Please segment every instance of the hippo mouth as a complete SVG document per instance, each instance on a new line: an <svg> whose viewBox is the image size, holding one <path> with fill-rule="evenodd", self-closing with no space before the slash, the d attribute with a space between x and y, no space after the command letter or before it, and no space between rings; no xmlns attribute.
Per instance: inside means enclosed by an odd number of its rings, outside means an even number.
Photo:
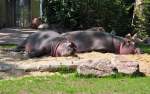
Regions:
<svg viewBox="0 0 150 94"><path fill-rule="evenodd" d="M130 41L129 41L125 39L124 38L121 42L120 40L120 43L117 43L112 35L112 42L114 46L115 52L117 54L138 54L136 53L140 54L140 49L135 47L135 44Z"/></svg>
<svg viewBox="0 0 150 94"><path fill-rule="evenodd" d="M119 49L119 54L135 54L134 48L135 49L134 47L130 47L129 45L129 47L125 45L123 44L125 43L121 43Z"/></svg>
<svg viewBox="0 0 150 94"><path fill-rule="evenodd" d="M140 48L135 47L135 44L134 44L130 42L129 43L123 42L125 43L121 43L119 49L119 54L140 54L141 52Z"/></svg>

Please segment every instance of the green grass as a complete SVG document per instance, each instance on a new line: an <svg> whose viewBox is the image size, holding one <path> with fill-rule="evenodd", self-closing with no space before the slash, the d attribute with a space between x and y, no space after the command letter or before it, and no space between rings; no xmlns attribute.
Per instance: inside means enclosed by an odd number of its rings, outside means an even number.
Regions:
<svg viewBox="0 0 150 94"><path fill-rule="evenodd" d="M111 78L113 77L99 78L94 78L88 77L90 78L75 76L77 75L73 73L73 74L65 76L61 75L46 76L40 77L30 77L18 78L11 80L1 80L0 83L0 94L149 94L150 90L150 77L134 77L136 78L127 77Z"/></svg>
<svg viewBox="0 0 150 94"><path fill-rule="evenodd" d="M17 46L14 44L2 44L1 43L0 48L13 48Z"/></svg>

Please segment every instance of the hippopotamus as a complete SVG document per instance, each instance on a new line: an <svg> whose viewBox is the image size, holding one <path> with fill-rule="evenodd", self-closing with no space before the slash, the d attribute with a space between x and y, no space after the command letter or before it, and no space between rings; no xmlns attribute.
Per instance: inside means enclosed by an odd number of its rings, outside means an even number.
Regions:
<svg viewBox="0 0 150 94"><path fill-rule="evenodd" d="M140 53L139 48L136 47L135 44L121 37L105 32L89 31L83 32L78 31L76 32L69 32L61 34L61 36L66 38L74 43L76 47L76 52L80 53L83 52L96 51L103 52L107 52L119 54L131 54Z"/></svg>
<svg viewBox="0 0 150 94"><path fill-rule="evenodd" d="M56 56L66 56L74 53L75 52L75 48L72 42L68 41L66 38L60 37L59 36L60 34L56 32L52 31L42 31L34 33L33 33L28 37L20 44L13 50L17 52L23 51L25 52L27 56L31 58L36 57L45 56L43 55Z"/></svg>
<svg viewBox="0 0 150 94"><path fill-rule="evenodd" d="M45 56L43 55L57 57L61 56L65 56L74 55L74 54L76 50L76 45L75 47L74 43L71 42L65 38L61 37L56 37L52 39L47 39L42 41L38 48L31 48L33 47L27 44L25 48L26 53L27 51L27 56L31 58L36 57Z"/></svg>

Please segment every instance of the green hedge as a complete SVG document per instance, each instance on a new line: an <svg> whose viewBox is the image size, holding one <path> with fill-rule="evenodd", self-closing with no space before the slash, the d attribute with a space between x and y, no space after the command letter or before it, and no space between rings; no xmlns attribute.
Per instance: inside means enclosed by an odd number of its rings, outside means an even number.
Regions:
<svg viewBox="0 0 150 94"><path fill-rule="evenodd" d="M131 31L132 31L131 21L132 15L131 17L132 12L130 10L132 7L132 0L44 0L43 7L44 5L43 10L44 14L43 16L48 23L51 24L58 24L62 26L63 27L69 28L74 30L75 29L85 29L94 26L101 26L105 28L108 32L112 30L115 30L119 35L123 35Z"/></svg>

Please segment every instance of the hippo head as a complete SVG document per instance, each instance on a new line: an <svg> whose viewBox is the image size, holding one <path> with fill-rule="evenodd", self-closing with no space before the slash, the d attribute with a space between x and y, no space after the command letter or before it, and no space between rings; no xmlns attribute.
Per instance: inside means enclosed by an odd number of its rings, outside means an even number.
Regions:
<svg viewBox="0 0 150 94"><path fill-rule="evenodd" d="M59 45L56 50L55 55L56 56L65 56L74 55L76 51L76 47L74 43L69 41L65 41L60 44Z"/></svg>
<svg viewBox="0 0 150 94"><path fill-rule="evenodd" d="M128 41L125 40L124 42L120 44L120 54L140 54L141 53L140 48L138 48L136 47L134 42Z"/></svg>

